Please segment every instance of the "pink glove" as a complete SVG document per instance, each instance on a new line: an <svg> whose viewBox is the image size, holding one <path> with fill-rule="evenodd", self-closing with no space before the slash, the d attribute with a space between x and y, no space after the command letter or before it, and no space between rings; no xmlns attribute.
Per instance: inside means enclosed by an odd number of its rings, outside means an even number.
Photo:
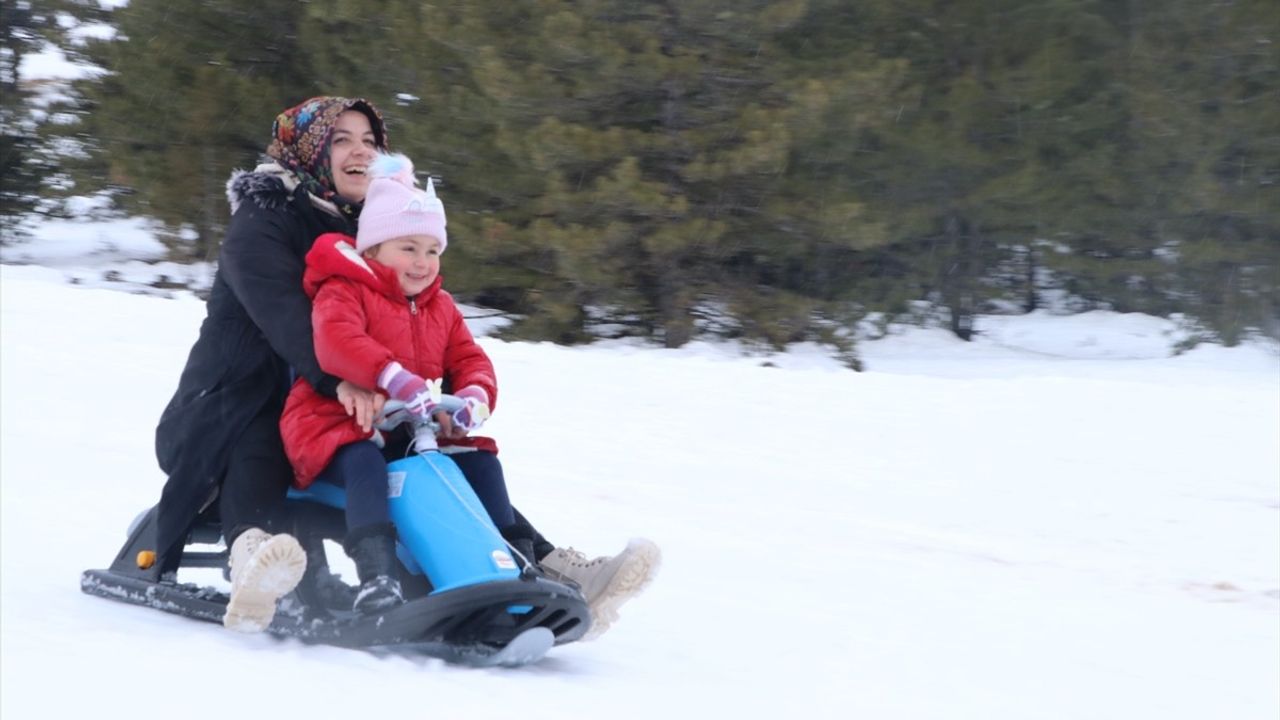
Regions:
<svg viewBox="0 0 1280 720"><path fill-rule="evenodd" d="M403 402L410 413L421 418L429 418L436 409L440 395L440 380L430 383L417 375L406 370L397 362L393 361L386 366L378 377L378 386L387 391L391 398Z"/></svg>
<svg viewBox="0 0 1280 720"><path fill-rule="evenodd" d="M469 432L479 428L490 415L489 400L487 392L479 386L471 385L461 389L453 394L465 402L464 407L454 412L452 418L454 426Z"/></svg>

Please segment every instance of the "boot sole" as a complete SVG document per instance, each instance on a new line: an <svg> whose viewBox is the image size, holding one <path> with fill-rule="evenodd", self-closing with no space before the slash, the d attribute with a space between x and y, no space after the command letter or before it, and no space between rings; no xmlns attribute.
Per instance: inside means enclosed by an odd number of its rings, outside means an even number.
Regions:
<svg viewBox="0 0 1280 720"><path fill-rule="evenodd" d="M588 603L592 618L592 626L581 640L588 641L596 639L610 628L619 618L619 608L628 601L640 594L652 581L661 563L661 552L657 545L646 540L632 540L626 549L627 559L606 585L594 602Z"/></svg>
<svg viewBox="0 0 1280 720"><path fill-rule="evenodd" d="M241 632L260 632L268 627L273 620L279 598L293 590L301 580L306 568L306 553L294 538L288 535L275 535L262 544L233 584L231 595L223 621L224 627Z"/></svg>

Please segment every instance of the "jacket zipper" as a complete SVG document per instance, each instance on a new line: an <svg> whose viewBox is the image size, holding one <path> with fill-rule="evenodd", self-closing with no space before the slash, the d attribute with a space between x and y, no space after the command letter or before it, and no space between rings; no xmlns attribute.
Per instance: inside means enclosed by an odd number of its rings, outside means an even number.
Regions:
<svg viewBox="0 0 1280 720"><path fill-rule="evenodd" d="M412 344L412 355L414 363L414 370L417 371L420 365L420 358L421 354L420 349L421 340L419 336L419 326L416 317L418 314L418 310L416 302L416 296L408 298L411 316L410 320Z"/></svg>

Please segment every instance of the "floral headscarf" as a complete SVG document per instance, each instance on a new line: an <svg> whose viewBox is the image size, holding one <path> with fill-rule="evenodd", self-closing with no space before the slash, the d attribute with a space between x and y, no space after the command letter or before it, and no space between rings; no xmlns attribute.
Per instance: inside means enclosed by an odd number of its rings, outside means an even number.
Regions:
<svg viewBox="0 0 1280 720"><path fill-rule="evenodd" d="M378 148L386 150L387 133L383 117L374 105L365 99L321 96L309 99L280 113L273 124L272 133L273 138L265 153L296 175L304 188L317 197L334 202L344 213L354 216L358 211L359 202L337 195L330 162L329 144L338 116L343 112L354 109L368 115Z"/></svg>

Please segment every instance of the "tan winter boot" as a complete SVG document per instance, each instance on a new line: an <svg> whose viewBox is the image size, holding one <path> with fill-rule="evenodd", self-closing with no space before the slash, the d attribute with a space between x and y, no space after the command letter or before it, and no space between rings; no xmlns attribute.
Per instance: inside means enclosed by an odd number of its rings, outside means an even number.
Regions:
<svg viewBox="0 0 1280 720"><path fill-rule="evenodd" d="M233 543L230 553L231 596L222 622L226 628L242 632L260 632L271 624L279 598L293 590L301 580L306 568L306 554L295 538L286 534L271 535L257 528L252 528L241 533Z"/></svg>
<svg viewBox="0 0 1280 720"><path fill-rule="evenodd" d="M569 582L578 586L587 602L592 616L592 626L583 639L592 640L604 633L619 617L618 608L639 594L653 579L661 562L661 552L656 544L646 539L631 539L626 549L614 557L606 556L589 559L583 553L572 548L557 548L539 562L547 577L562 582Z"/></svg>

